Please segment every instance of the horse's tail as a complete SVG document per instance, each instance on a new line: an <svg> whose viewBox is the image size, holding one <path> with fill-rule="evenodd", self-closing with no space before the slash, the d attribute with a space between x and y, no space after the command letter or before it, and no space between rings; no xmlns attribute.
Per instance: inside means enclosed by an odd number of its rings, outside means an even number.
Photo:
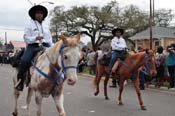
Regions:
<svg viewBox="0 0 175 116"><path fill-rule="evenodd" d="M95 78L93 80L93 84L95 88L97 86L97 82L99 77L98 76L98 64L96 64L96 69Z"/></svg>

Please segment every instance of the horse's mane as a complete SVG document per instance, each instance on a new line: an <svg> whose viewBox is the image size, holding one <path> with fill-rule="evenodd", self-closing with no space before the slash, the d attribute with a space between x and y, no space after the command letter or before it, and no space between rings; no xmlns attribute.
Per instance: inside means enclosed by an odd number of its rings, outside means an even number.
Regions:
<svg viewBox="0 0 175 116"><path fill-rule="evenodd" d="M46 53L49 57L51 61L55 62L56 56L57 58L59 54L59 50L62 44L64 43L62 39L60 39L55 43L54 44L54 45L48 48L47 47L45 51ZM65 44L69 46L69 47L73 47L78 45L78 42L76 41L77 40L72 37L70 37L66 39L67 43Z"/></svg>
<svg viewBox="0 0 175 116"><path fill-rule="evenodd" d="M142 56L146 53L144 52L138 52L136 53L128 53L129 58L134 57L139 57L137 58L142 57L144 57Z"/></svg>
<svg viewBox="0 0 175 116"><path fill-rule="evenodd" d="M128 60L134 59L136 63L137 62L141 62L142 61L145 54L145 52L136 52L138 53L131 54L128 56Z"/></svg>

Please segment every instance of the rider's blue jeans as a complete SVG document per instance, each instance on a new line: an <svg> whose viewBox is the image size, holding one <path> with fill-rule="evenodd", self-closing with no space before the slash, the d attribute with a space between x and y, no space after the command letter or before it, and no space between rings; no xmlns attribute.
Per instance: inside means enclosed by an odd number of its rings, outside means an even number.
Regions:
<svg viewBox="0 0 175 116"><path fill-rule="evenodd" d="M19 66L19 71L18 72L19 76L21 76L22 77L26 72L30 66L31 63L30 63L37 51L38 49L39 51L39 47L36 43L35 45L28 45L25 50L23 56L21 58Z"/></svg>
<svg viewBox="0 0 175 116"><path fill-rule="evenodd" d="M38 47L39 46L32 46L28 45L25 50L23 56L21 57L21 61L25 62L30 63L30 62L34 55L36 50Z"/></svg>
<svg viewBox="0 0 175 116"><path fill-rule="evenodd" d="M119 52L117 51L112 51L112 54L109 67L110 69L110 75L112 72L112 68L116 60L119 56Z"/></svg>

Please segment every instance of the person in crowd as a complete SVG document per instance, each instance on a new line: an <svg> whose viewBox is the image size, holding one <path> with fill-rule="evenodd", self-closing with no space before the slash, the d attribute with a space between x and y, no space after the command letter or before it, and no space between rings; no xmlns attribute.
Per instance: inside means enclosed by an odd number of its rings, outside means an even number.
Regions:
<svg viewBox="0 0 175 116"><path fill-rule="evenodd" d="M165 60L165 55L163 53L163 47L162 46L158 46L157 49L156 57L155 58L155 62L157 73L157 82L155 86L159 88L161 88L159 87L163 84L164 76L164 70L165 66L164 68Z"/></svg>
<svg viewBox="0 0 175 116"><path fill-rule="evenodd" d="M138 52L142 52L146 50L140 46L138 46L137 50Z"/></svg>
<svg viewBox="0 0 175 116"><path fill-rule="evenodd" d="M95 69L96 69L94 57L95 57L95 52L92 50L88 52L90 53L87 54L87 65L89 68L89 73L91 74L95 74Z"/></svg>
<svg viewBox="0 0 175 116"><path fill-rule="evenodd" d="M139 71L139 76L140 82L139 86L141 90L145 90L145 77L146 77L148 73L147 72L147 68L144 66L140 68ZM140 52L144 52L145 50L143 47L139 46L138 45L137 51Z"/></svg>
<svg viewBox="0 0 175 116"><path fill-rule="evenodd" d="M83 69L86 65L87 64L86 59L87 55L86 57L87 49L87 47L83 47L81 50L81 51L83 55L82 54L83 57L79 60L78 65L78 71L79 73L83 72Z"/></svg>
<svg viewBox="0 0 175 116"><path fill-rule="evenodd" d="M171 46L167 46L167 52L165 60L165 63L168 68L168 70L170 77L169 88L173 88L175 85L175 45L173 44L169 45Z"/></svg>

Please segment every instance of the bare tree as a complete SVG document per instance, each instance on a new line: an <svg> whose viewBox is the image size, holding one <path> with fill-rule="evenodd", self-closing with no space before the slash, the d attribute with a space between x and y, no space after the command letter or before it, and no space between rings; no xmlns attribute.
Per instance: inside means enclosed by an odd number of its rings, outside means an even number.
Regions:
<svg viewBox="0 0 175 116"><path fill-rule="evenodd" d="M91 41L92 47L95 51L103 42L107 41L112 38L111 30L117 27L123 28L125 29L125 33L124 35L126 39L131 36L149 27L149 16L147 12L141 10L137 7L133 5L128 6L124 8L120 8L118 3L115 0L110 2L102 7L96 6L75 6L70 9L66 10L65 11L64 7L60 6L55 7L51 14L52 16L51 22L51 26L52 32L54 32L56 36L58 36L58 32L69 32L86 31L85 34L90 37Z"/></svg>

